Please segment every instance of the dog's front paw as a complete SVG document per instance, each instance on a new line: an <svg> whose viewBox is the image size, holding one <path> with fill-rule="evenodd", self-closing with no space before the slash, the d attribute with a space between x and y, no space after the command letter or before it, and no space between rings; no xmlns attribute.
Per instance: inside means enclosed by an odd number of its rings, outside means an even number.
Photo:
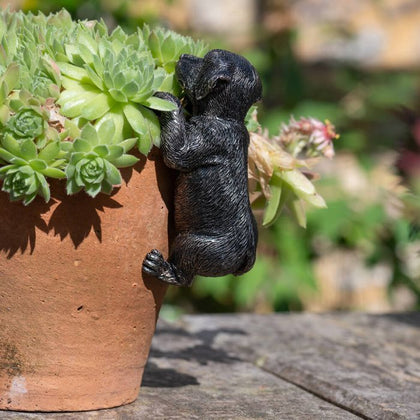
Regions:
<svg viewBox="0 0 420 420"><path fill-rule="evenodd" d="M164 92L158 91L159 92L155 92L153 96L154 96L160 99L163 99L170 102L175 104L179 108L181 107L181 103L179 99L175 96L172 94L168 92Z"/></svg>

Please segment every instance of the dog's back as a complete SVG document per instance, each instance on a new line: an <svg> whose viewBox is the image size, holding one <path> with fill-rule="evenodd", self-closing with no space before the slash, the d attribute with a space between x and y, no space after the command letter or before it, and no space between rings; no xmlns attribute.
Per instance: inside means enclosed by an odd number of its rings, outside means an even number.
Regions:
<svg viewBox="0 0 420 420"><path fill-rule="evenodd" d="M238 121L197 116L191 119L188 125L188 130L194 130L196 135L200 135L204 144L214 146L210 152L208 147L203 148L203 155L199 166L179 173L177 180L175 199L175 226L178 233L193 233L213 237L222 244L219 255L208 256L217 259L213 262L213 267L217 267L223 259L229 259L230 272L244 271L253 264L253 259L247 255L255 255L255 249L257 241L257 231L255 221L250 208L247 186L247 152L249 141L249 136L245 126Z"/></svg>

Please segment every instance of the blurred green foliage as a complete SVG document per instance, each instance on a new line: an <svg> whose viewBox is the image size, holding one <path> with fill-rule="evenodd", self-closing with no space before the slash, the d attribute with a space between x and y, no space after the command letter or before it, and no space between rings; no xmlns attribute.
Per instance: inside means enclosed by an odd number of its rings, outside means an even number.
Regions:
<svg viewBox="0 0 420 420"><path fill-rule="evenodd" d="M412 308L420 309L420 278L407 269L407 258L419 258L417 254L407 257L402 250L419 240L419 181L401 173L401 181L413 190L401 198L406 208L396 216L386 210L390 197L380 194L367 200L350 193L340 185L335 174L326 174L316 187L327 200L328 209L308 211L308 228L303 230L284 214L274 226L260 232L259 255L254 268L242 277L204 278L197 279L193 287L187 290L173 288L169 290L163 312L166 317L176 317L180 312L273 311L296 310L304 309L304 301L302 297L317 293L317 281L313 264L317 257L334 249L360 251L367 267L382 261L391 267L392 277L389 286L390 299L397 286L402 285L411 291L413 298ZM275 34L260 29L256 35L256 47L241 52L253 62L262 77L264 89L264 104L260 107L259 120L273 134L277 134L280 125L291 117L311 116L322 120L329 119L334 123L341 137L335 144L338 155L349 153L356 157L358 169L365 177L368 184L372 183L372 172L384 163L380 157L383 152L400 150L410 138L410 127L397 116L395 111L403 106L420 112L420 77L418 71L367 70L348 64L326 63L310 64L300 62L294 54L293 46L296 33L290 30ZM27 2L27 8L49 12L65 6L75 18L94 18L103 17L108 24L116 22L126 30L145 23L159 23L159 16L152 15L133 18L127 15L127 1L108 2L97 0L84 1L78 0L32 0ZM230 47L216 39L212 47ZM390 174L396 169L391 166L387 169Z"/></svg>
<svg viewBox="0 0 420 420"><path fill-rule="evenodd" d="M317 294L317 283L313 263L316 258L335 249L359 251L363 257L367 268L381 262L391 267L389 287L390 301L394 290L401 285L409 289L413 298L412 309L420 309L420 277L406 273L407 258L420 258L415 254L403 258L401 250L420 239L415 214L420 215L418 192L414 188L414 180L400 178L400 181L412 186L412 191L401 198L401 206L406 205L405 211L395 217L385 210L389 197L380 194L372 200L361 199L344 190L330 174L317 182L317 188L327 201L328 209L308 209L308 226L306 230L301 229L285 214L276 224L265 231L260 229L260 251L254 268L239 279L232 276L221 278L199 278L190 290L171 290L166 301L175 305L180 303L188 311L214 312L237 311L283 311L304 309L303 297ZM321 120L328 119L334 123L341 136L335 143L337 153L349 153L357 157L358 170L365 175L367 183L373 183L372 172L379 166L389 164L380 160L381 153L399 150L410 135L410 128L394 113L402 106L420 111L420 77L417 71L368 71L349 65L338 65L334 63L306 64L300 63L293 53L294 33L285 33L275 37L261 37L256 48L242 52L257 68L264 82L264 102L259 112L260 122L275 136L282 122L286 123L292 114L295 118L311 116ZM391 175L398 171L390 164L386 170ZM396 198L402 192L390 191ZM351 309L338 306L329 309ZM325 250L318 243L324 243ZM382 186L377 186L379 192Z"/></svg>

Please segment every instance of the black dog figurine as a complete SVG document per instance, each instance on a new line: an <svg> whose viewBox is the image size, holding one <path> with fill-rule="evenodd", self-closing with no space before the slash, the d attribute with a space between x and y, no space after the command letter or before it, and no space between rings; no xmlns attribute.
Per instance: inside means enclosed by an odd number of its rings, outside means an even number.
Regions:
<svg viewBox="0 0 420 420"><path fill-rule="evenodd" d="M262 90L261 81L253 66L244 58L228 51L212 50L203 58L183 54L177 63L176 76L192 108L192 116L186 121L180 101L169 93L159 92L155 95L177 104L178 109L171 112L161 112L159 116L161 127L161 149L166 165L178 171L175 193L175 226L176 236L167 262L158 250L152 250L144 259L143 272L154 276L167 283L180 286L190 286L196 274L206 276L239 275L251 269L255 261L257 238L256 223L250 208L247 184L247 161L249 138L244 119L251 105L261 98Z"/></svg>

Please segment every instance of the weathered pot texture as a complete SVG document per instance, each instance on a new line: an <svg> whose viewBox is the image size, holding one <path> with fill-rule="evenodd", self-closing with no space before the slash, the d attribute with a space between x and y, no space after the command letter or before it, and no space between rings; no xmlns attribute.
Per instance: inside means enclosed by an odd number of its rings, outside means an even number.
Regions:
<svg viewBox="0 0 420 420"><path fill-rule="evenodd" d="M165 287L155 279L142 276L141 269L142 259L151 248L168 249L168 205L171 201L171 174L163 164L155 149L147 160L143 159L135 167L123 172L124 183L111 197L101 194L93 200L83 192L71 197L65 195L62 182L52 186L52 202L46 204L39 198L27 207L19 203L10 203L7 194L0 192L0 409L30 411L76 411L113 407L134 401L138 394L141 380Z"/></svg>

